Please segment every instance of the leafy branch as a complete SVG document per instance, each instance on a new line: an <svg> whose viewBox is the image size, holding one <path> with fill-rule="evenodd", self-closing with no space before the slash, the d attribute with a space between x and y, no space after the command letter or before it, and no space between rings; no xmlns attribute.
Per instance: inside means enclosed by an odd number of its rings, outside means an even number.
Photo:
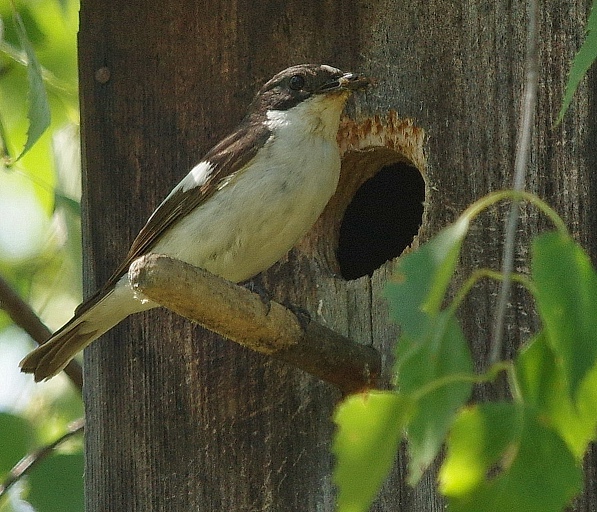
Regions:
<svg viewBox="0 0 597 512"><path fill-rule="evenodd" d="M409 483L416 483L447 441L447 455L439 474L441 492L447 497L452 510L484 512L499 510L548 512L561 510L581 488L581 461L597 425L597 286L597 276L586 253L569 235L563 223L547 205L526 193L507 191L490 194L470 207L461 217L418 250L401 258L394 280L386 287L392 318L402 327L396 350L395 389L351 396L337 409L336 418L339 429L333 446L338 462L334 477L340 489L338 504L341 511L366 511L393 462L400 439L407 438L409 451ZM513 361L500 361L481 374L473 373L471 352L455 315L458 306L479 278L503 279L501 274L488 269L477 270L445 306L446 292L457 266L462 245L472 220L496 200L529 199L548 215L559 229L536 237L532 245L530 276L511 276L527 288L535 299L543 329L527 342ZM502 371L506 371L514 401L471 405L463 408L471 396L473 383L493 382ZM377 465L385 470L371 473L371 465Z"/></svg>
<svg viewBox="0 0 597 512"><path fill-rule="evenodd" d="M338 428L333 447L337 462L334 478L339 488L338 505L339 512L361 512L368 509L392 465L398 445L403 438L408 441L410 483L415 485L446 442L448 451L439 472L440 488L453 512L525 511L548 512L562 510L581 489L583 456L590 442L596 439L597 420L597 275L585 251L571 238L561 218L543 201L523 191L536 99L538 63L537 48L537 1L530 0L524 99L520 124L513 190L492 193L471 205L453 225L448 227L414 253L402 257L395 279L386 289L393 319L402 327L396 350L395 389L351 396L338 407L335 418ZM448 306L443 306L470 222L491 204L507 199L512 201L504 245L504 262L500 273L492 269L478 269L467 279ZM502 282L491 347L490 366L482 375L473 373L471 352L456 317L457 309L474 285L483 277ZM528 340L512 361L499 361L505 309L512 280L521 284L534 296L543 329ZM530 276L512 273L520 200L533 204L551 220L557 230L536 237L532 243ZM561 122L578 85L597 56L597 10L595 1L587 26L587 38L575 58L556 125ZM493 381L505 370L513 400L464 406L471 396L473 384Z"/></svg>

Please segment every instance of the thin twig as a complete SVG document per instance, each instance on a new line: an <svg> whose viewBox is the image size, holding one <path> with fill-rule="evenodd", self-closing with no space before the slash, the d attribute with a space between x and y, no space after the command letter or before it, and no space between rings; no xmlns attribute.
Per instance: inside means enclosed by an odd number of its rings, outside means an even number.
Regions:
<svg viewBox="0 0 597 512"><path fill-rule="evenodd" d="M526 70L525 77L524 96L519 125L519 129L515 162L515 171L513 185L514 190L519 191L524 190L527 165L530 153L538 83L538 0L529 0L529 12L527 42L525 65ZM489 360L490 364L494 364L501 358L502 350L505 315L511 287L511 275L513 271L516 233L518 224L520 200L513 200L506 225L502 270L503 279L499 295Z"/></svg>
<svg viewBox="0 0 597 512"><path fill-rule="evenodd" d="M83 417L69 424L67 432L53 442L40 448L29 454L22 459L13 467L4 481L0 486L0 497L2 497L10 488L44 459L48 456L61 444L75 435L84 430L85 423Z"/></svg>
<svg viewBox="0 0 597 512"><path fill-rule="evenodd" d="M77 93L76 87L69 83L59 78L46 68L42 66L40 66L44 82L58 92L62 92L73 95ZM6 41L0 41L0 53L4 54L15 62L25 67L29 65L29 60L25 52L16 48Z"/></svg>
<svg viewBox="0 0 597 512"><path fill-rule="evenodd" d="M16 325L17 325L27 332L31 338L41 345L50 338L52 333L31 308L12 288L5 280L0 277L0 309L4 309ZM75 361L71 361L64 370L72 382L81 393L82 391L82 370L80 365Z"/></svg>

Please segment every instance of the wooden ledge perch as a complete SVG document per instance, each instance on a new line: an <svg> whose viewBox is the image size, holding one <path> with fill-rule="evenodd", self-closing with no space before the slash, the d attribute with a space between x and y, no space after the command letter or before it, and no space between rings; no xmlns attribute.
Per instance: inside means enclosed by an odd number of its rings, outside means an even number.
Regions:
<svg viewBox="0 0 597 512"><path fill-rule="evenodd" d="M204 270L162 255L150 254L135 260L129 270L129 277L133 287L149 299L245 347L291 364L338 387L345 393L355 392L375 387L381 368L380 354L373 348L356 343L312 320L303 326L292 311L273 301L265 305L260 296L245 288L220 278Z"/></svg>

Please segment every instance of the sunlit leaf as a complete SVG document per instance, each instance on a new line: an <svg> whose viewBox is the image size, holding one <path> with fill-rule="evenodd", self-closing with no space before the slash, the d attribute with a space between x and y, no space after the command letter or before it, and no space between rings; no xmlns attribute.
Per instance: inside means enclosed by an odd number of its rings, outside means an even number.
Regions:
<svg viewBox="0 0 597 512"><path fill-rule="evenodd" d="M449 499L449 510L455 512L560 512L566 503L579 491L582 479L581 467L560 437L552 430L543 425L530 409L511 403L488 403L472 407L462 412L456 421L449 437L446 459L440 471L440 488Z"/></svg>
<svg viewBox="0 0 597 512"><path fill-rule="evenodd" d="M514 440L520 437L522 428L522 411L518 410L508 403L496 403L480 408L476 406L463 410L455 421L449 437L447 457L440 471L441 491L448 496L464 496L483 484L490 468L498 467L498 463L510 445L514 447Z"/></svg>
<svg viewBox="0 0 597 512"><path fill-rule="evenodd" d="M590 15L587 24L587 36L582 46L573 60L561 108L556 121L556 125L561 122L571 102L580 82L597 58L597 0L594 0Z"/></svg>
<svg viewBox="0 0 597 512"><path fill-rule="evenodd" d="M397 387L401 393L410 395L423 393L417 403L417 409L407 429L409 456L409 484L414 485L433 461L440 449L454 418L457 409L469 399L472 385L468 378L472 377L472 359L467 343L457 321L445 312L437 316L430 336L422 342L414 342L406 336L402 336L398 342L396 370L397 376Z"/></svg>
<svg viewBox="0 0 597 512"><path fill-rule="evenodd" d="M570 238L559 233L548 233L535 238L532 248L532 277L535 285L537 306L544 328L546 339L556 355L558 363L562 365L565 377L574 399L579 385L590 369L594 367L597 361L597 276L586 253Z"/></svg>
<svg viewBox="0 0 597 512"><path fill-rule="evenodd" d="M17 158L17 160L24 156L39 139L50 124L51 119L50 110L48 99L42 76L42 71L34 50L29 40L22 20L19 14L15 11L14 16L15 25L20 44L27 57L28 95L28 114L29 126L26 143L21 153Z"/></svg>
<svg viewBox="0 0 597 512"><path fill-rule="evenodd" d="M392 319L401 326L401 332L415 340L427 335L430 326L429 318L439 312L448 285L452 277L459 256L461 245L468 228L468 220L461 219L452 225L446 228L416 251L400 258L393 280L387 285L386 294L389 301Z"/></svg>
<svg viewBox="0 0 597 512"><path fill-rule="evenodd" d="M390 470L397 454L398 446L404 428L413 410L413 404L406 398L396 393L388 392L370 392L366 394L349 396L337 409L335 419L338 428L333 445L333 452L336 457L336 465L334 473L334 480L339 489L338 500L338 512L363 512L367 510Z"/></svg>
<svg viewBox="0 0 597 512"><path fill-rule="evenodd" d="M556 355L547 342L542 332L520 352L515 362L517 380L524 404L536 410L544 422L556 430L565 441L577 460L581 460L587 448L588 443L595 438L597 425L597 367L593 367L580 385L576 402L571 401L562 368L558 365Z"/></svg>

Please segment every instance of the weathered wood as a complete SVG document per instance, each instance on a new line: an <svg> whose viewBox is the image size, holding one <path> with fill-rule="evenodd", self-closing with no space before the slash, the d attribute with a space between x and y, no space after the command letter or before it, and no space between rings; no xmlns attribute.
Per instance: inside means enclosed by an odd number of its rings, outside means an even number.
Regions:
<svg viewBox="0 0 597 512"><path fill-rule="evenodd" d="M423 241L451 221L474 199L510 184L522 84L526 16L525 3L486 0L413 2L292 1L275 5L270 2L194 2L171 0L116 3L83 0L81 5L80 62L84 176L84 219L87 289L90 293L108 277L153 209L206 150L236 124L259 85L285 66L302 62L323 62L376 76L380 86L366 94L349 113L357 121L393 110L425 131L427 206L420 237ZM153 311L121 324L85 353L86 446L86 505L88 511L332 511L333 505L331 440L333 407L341 396L334 388L270 358L252 353L164 311ZM563 2L552 0L541 4L541 83L528 187L557 208L580 241L597 261L597 164L595 92L597 85L595 72L583 84L562 126L553 129L570 61L583 36L589 1ZM342 212L327 210L335 222L321 221L299 248L265 274L263 283L277 301L301 305L319 322L344 335L381 350L388 374L396 329L389 321L382 293L392 268L389 263L369 277L347 282L335 274L333 232ZM402 453L373 510L396 511L444 510L430 474L413 490L404 485L405 461ZM480 367L487 357L497 285L484 282L475 288L459 313ZM467 243L458 279L480 266L499 267L504 209L496 209L479 219ZM511 354L537 326L528 295L516 289L509 313L505 355ZM533 209L525 207L519 233L517 270L526 271L528 239L546 224ZM576 510L593 511L597 491L591 480ZM588 475L596 472L597 458L593 451L586 460ZM481 388L477 396L493 395L504 390Z"/></svg>

